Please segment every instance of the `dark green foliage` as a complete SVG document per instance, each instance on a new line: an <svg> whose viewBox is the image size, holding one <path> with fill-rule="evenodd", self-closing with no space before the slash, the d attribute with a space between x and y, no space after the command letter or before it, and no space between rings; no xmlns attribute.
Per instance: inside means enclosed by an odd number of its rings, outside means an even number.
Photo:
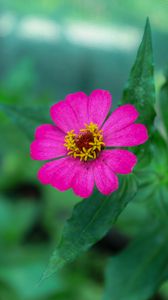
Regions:
<svg viewBox="0 0 168 300"><path fill-rule="evenodd" d="M122 103L130 103L135 105L140 115L138 119L139 122L147 125L149 132L153 129L153 123L155 115L154 105L155 103L155 96L154 75L152 46L151 33L150 24L148 18L147 20L143 38L139 48L135 62L131 70L129 79L123 94Z"/></svg>
<svg viewBox="0 0 168 300"><path fill-rule="evenodd" d="M24 107L14 106L10 105L0 104L0 110L6 113L14 124L21 128L30 139L33 139L33 135L35 128L36 127L41 124L47 123L51 123L51 121L49 118L49 107Z"/></svg>
<svg viewBox="0 0 168 300"><path fill-rule="evenodd" d="M117 218L128 203L132 200L136 193L137 187L135 178L132 174L126 178L122 178L119 190L109 196L104 196L97 192L96 192L89 198L84 200L75 206L73 213L71 217L67 222L64 228L61 240L52 256L48 267L44 275L44 278L49 276L65 265L67 263L74 260L78 256L83 252L87 250L95 243L103 237L115 222Z"/></svg>
<svg viewBox="0 0 168 300"><path fill-rule="evenodd" d="M166 78L165 82L162 87L160 91L159 104L160 113L161 117L164 127L164 129L166 133L167 141L168 139L168 70L167 73L165 75L165 80Z"/></svg>
<svg viewBox="0 0 168 300"><path fill-rule="evenodd" d="M165 227L165 223L163 225L149 231L145 227L140 236L135 239L121 254L115 257L111 258L108 264L106 275L106 283L104 300L109 300L113 299L118 300L148 300L156 292L160 285L168 276L168 233Z"/></svg>
<svg viewBox="0 0 168 300"><path fill-rule="evenodd" d="M140 113L139 121L145 123L148 127L150 133L153 133L145 149L148 158L144 165L142 160L136 169L135 173L138 179L138 191L134 201L144 201L150 210L149 221L140 236L135 239L120 255L110 259L107 269L106 276L106 284L104 300L110 300L114 298L116 300L146 300L150 299L160 286L168 277L168 267L167 263L168 257L168 233L166 228L168 211L168 203L167 199L168 191L168 179L167 172L168 164L167 147L166 143L161 136L159 132L153 132L153 123L155 115L154 108L155 101L153 79L153 73L152 50L150 32L150 27L147 20L145 32L137 57L136 61L132 69L128 84L124 92L123 103L129 102L134 104ZM168 96L167 81L161 89L159 105L163 124L167 134L168 126L167 119L168 111L167 106Z"/></svg>

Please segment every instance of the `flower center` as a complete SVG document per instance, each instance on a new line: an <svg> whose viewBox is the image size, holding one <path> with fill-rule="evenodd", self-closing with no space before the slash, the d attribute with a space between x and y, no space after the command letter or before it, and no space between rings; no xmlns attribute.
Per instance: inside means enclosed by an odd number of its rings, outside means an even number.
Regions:
<svg viewBox="0 0 168 300"><path fill-rule="evenodd" d="M99 130L97 124L95 124L91 122L90 124L86 124L84 128L80 130L79 134L74 133L74 130L69 131L65 137L65 142L64 146L66 147L68 151L68 155L72 156L75 158L79 158L82 162L82 160L86 161L89 160L96 159L99 154L100 151L104 148L105 144L103 140L102 130Z"/></svg>

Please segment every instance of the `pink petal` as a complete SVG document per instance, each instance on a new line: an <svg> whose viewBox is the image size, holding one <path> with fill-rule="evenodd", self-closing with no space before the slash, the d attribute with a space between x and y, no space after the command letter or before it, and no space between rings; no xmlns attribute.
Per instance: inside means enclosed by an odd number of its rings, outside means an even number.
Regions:
<svg viewBox="0 0 168 300"><path fill-rule="evenodd" d="M102 90L94 90L89 97L88 114L89 112L89 122L91 122L95 123L100 127L104 121L110 109L112 103L112 99L111 95L108 91Z"/></svg>
<svg viewBox="0 0 168 300"><path fill-rule="evenodd" d="M113 192L117 189L118 189L118 179L114 172L111 170L109 166L99 159L97 159L94 164L93 168L96 185L98 189L102 194L107 195Z"/></svg>
<svg viewBox="0 0 168 300"><path fill-rule="evenodd" d="M105 164L109 166L113 172L120 174L127 174L132 172L133 168L137 162L137 159L135 155L131 152L127 150L115 149L117 150L106 150L102 151L101 155L101 159Z"/></svg>
<svg viewBox="0 0 168 300"><path fill-rule="evenodd" d="M53 125L49 124L44 124L36 128L35 137L37 139L48 139L62 142L64 141L65 133L60 130L60 129Z"/></svg>
<svg viewBox="0 0 168 300"><path fill-rule="evenodd" d="M38 178L42 184L50 184L54 187L61 191L64 191L70 188L71 188L71 182L73 177L75 173L75 160L69 157L65 157L67 158L62 158L45 164L39 171L38 174Z"/></svg>
<svg viewBox="0 0 168 300"><path fill-rule="evenodd" d="M67 101L61 101L58 103L53 105L50 110L50 114L53 121L60 129L66 133L67 132L71 130L79 131L80 127L78 121L78 120L73 110Z"/></svg>
<svg viewBox="0 0 168 300"><path fill-rule="evenodd" d="M73 94L69 94L66 98L66 100L73 110L78 120L78 121L80 128L84 128L84 124L85 124L89 122L88 115L88 98L86 94L82 92L77 92Z"/></svg>
<svg viewBox="0 0 168 300"><path fill-rule="evenodd" d="M65 146L63 146L63 140L62 142L54 140L44 139L39 139L32 142L30 149L31 158L35 160L47 160L55 158L66 155L67 152Z"/></svg>
<svg viewBox="0 0 168 300"><path fill-rule="evenodd" d="M128 104L121 106L115 110L107 120L103 126L103 130L106 134L121 130L122 129L133 123L138 117L138 112L133 105L129 104Z"/></svg>
<svg viewBox="0 0 168 300"><path fill-rule="evenodd" d="M39 181L43 184L50 184L51 182L51 180L54 174L55 168L57 168L58 164L60 163L62 159L57 159L59 160L56 160L49 162L45 164L39 169L38 173L38 177ZM63 159L65 159L64 157Z"/></svg>
<svg viewBox="0 0 168 300"><path fill-rule="evenodd" d="M87 162L83 162L77 161L79 162L78 167L76 171L75 175L72 181L72 187L75 194L81 197L86 198L90 196L92 194L94 186L94 179L92 167L92 163Z"/></svg>
<svg viewBox="0 0 168 300"><path fill-rule="evenodd" d="M111 132L108 133L104 132L104 141L106 146L117 147L123 146L124 147L136 146L142 144L148 140L148 135L146 127L142 124L132 124L127 127L122 129L122 130L110 133Z"/></svg>

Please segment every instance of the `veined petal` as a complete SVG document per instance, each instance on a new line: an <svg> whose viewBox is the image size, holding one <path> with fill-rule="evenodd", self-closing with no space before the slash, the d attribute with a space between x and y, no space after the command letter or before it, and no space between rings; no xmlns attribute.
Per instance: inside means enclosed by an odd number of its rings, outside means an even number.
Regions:
<svg viewBox="0 0 168 300"><path fill-rule="evenodd" d="M95 90L90 94L89 99L88 109L89 117L89 122L91 122L96 123L100 128L103 123L110 109L112 103L112 99L111 95L108 91L102 90Z"/></svg>
<svg viewBox="0 0 168 300"><path fill-rule="evenodd" d="M118 189L118 179L117 177L110 167L104 163L101 159L99 159L95 161L93 167L94 176L97 188L102 194L107 195L113 192L117 189Z"/></svg>
<svg viewBox="0 0 168 300"><path fill-rule="evenodd" d="M58 142L60 142L59 141L63 143L65 135L65 133L55 126L50 124L44 124L37 127L35 133L35 138L38 139L45 139L54 140Z"/></svg>
<svg viewBox="0 0 168 300"><path fill-rule="evenodd" d="M92 163L86 162L88 163L78 161L78 167L76 170L75 175L73 178L72 183L72 187L75 194L81 197L86 198L88 197L92 194L94 186L94 176L93 174Z"/></svg>
<svg viewBox="0 0 168 300"><path fill-rule="evenodd" d="M138 117L138 112L134 106L130 104L126 104L117 108L106 121L102 128L105 134L112 133L120 130L126 127L134 122Z"/></svg>
<svg viewBox="0 0 168 300"><path fill-rule="evenodd" d="M88 115L88 97L85 93L81 92L75 92L77 93L69 94L65 99L71 107L75 114L79 124L80 128L83 128L85 124L86 124L89 122Z"/></svg>
<svg viewBox="0 0 168 300"><path fill-rule="evenodd" d="M47 163L43 166L41 168L38 173L38 178L42 184L50 184L54 187L61 191L64 191L70 188L71 188L71 182L73 177L75 173L75 160L69 157L65 157L67 158L63 158Z"/></svg>
<svg viewBox="0 0 168 300"><path fill-rule="evenodd" d="M30 147L30 150L31 158L35 160L47 160L60 157L66 155L67 153L67 151L63 144L63 142L58 142L54 140L44 139L40 139L33 141Z"/></svg>
<svg viewBox="0 0 168 300"><path fill-rule="evenodd" d="M148 137L148 133L146 127L142 124L132 124L127 127L115 132L107 132L109 133L104 132L104 136L103 134L105 144L106 146L117 147L125 147L136 146L142 144L147 141Z"/></svg>
<svg viewBox="0 0 168 300"><path fill-rule="evenodd" d="M105 164L109 166L109 167L114 173L123 174L128 174L132 172L133 168L136 164L137 163L137 159L135 155L131 152L127 150L120 149L116 149L114 150L103 150L101 154L100 158Z"/></svg>
<svg viewBox="0 0 168 300"><path fill-rule="evenodd" d="M80 126L79 125L78 120L73 110L67 101L60 101L60 102L53 105L50 110L50 114L53 121L59 128L60 129L66 133L67 132L73 130L78 131L80 130Z"/></svg>

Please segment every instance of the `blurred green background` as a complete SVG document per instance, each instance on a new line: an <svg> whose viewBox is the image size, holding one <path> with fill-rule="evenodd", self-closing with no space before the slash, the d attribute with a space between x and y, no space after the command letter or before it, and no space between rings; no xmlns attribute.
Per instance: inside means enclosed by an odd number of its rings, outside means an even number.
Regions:
<svg viewBox="0 0 168 300"><path fill-rule="evenodd" d="M120 98L142 36L146 17L150 18L153 35L156 86L158 91L163 81L163 71L168 51L168 45L166 41L168 37L168 2L164 0L130 0L124 1L118 0L73 0L69 1L57 0L40 0L34 1L0 0L0 103L16 105L20 108L34 107L39 118L39 124L44 110L49 110L51 104L64 98L66 94L81 90L88 93L97 88L108 89L112 94L115 107ZM39 281L48 261L49 257L58 241L65 221L70 216L73 205L81 200L74 196L71 191L61 193L50 187L40 185L36 178L36 173L42 163L31 161L29 153L29 145L31 140L25 131L11 123L10 119L1 112L0 117L0 164L1 168L0 181L0 300L80 300L98 300L102 298L103 285L104 281L103 272L108 256L122 250L148 218L148 210L145 203L141 201L131 203L120 217L114 229L101 241L86 254L57 274L39 285ZM166 284L162 290L163 299L168 299L168 289Z"/></svg>

